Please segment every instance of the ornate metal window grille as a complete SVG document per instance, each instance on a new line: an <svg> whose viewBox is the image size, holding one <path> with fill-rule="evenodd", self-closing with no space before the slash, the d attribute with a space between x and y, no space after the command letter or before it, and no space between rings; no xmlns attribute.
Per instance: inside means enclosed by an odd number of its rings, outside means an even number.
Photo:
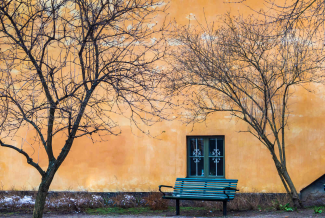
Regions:
<svg viewBox="0 0 325 218"><path fill-rule="evenodd" d="M225 177L224 164L225 161L224 156L224 137L220 136L214 137L188 137L188 158L187 156L188 162L188 177L216 177L223 178Z"/></svg>

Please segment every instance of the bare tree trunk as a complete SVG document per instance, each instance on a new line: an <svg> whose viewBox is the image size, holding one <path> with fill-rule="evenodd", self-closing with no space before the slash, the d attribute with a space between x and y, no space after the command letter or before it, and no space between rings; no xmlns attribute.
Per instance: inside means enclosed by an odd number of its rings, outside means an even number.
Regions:
<svg viewBox="0 0 325 218"><path fill-rule="evenodd" d="M302 202L301 202L297 191L286 169L286 168L283 167L281 172L284 179L286 183L289 187L291 192L291 196L294 206L298 208L303 208L303 206Z"/></svg>
<svg viewBox="0 0 325 218"><path fill-rule="evenodd" d="M285 165L278 160L274 152L271 151L276 168L283 184L287 192L290 196L293 203L295 207L299 208L303 208L303 206L302 202L301 202L298 194L289 174Z"/></svg>
<svg viewBox="0 0 325 218"><path fill-rule="evenodd" d="M50 186L56 172L58 168L53 165L55 164L50 164L45 176L43 177L39 187L35 202L35 204L33 214L33 218L42 218L48 192Z"/></svg>
<svg viewBox="0 0 325 218"><path fill-rule="evenodd" d="M303 205L299 198L298 192L297 192L295 187L288 172L287 171L286 167L282 166L282 165L279 161L275 160L274 159L276 167L282 182L287 192L290 196L293 203L295 207L299 208L303 208Z"/></svg>
<svg viewBox="0 0 325 218"><path fill-rule="evenodd" d="M33 214L33 218L42 218L45 205L46 199L48 193L49 187L45 185L44 184L42 180L41 186L40 184L39 188L35 202L35 204Z"/></svg>

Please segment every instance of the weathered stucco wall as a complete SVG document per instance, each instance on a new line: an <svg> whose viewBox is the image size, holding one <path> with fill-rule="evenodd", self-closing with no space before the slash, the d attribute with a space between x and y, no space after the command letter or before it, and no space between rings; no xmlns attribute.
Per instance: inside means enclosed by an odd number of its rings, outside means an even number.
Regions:
<svg viewBox="0 0 325 218"><path fill-rule="evenodd" d="M89 138L83 138L76 140L69 155L57 173L51 186L51 190L100 191L154 191L161 184L172 185L177 177L186 177L186 135L225 135L225 167L226 179L239 179L238 188L244 192L285 192L277 173L269 152L258 140L246 133L238 133L238 131L247 129L244 124L231 117L226 113L220 113L210 117L206 123L196 125L192 132L192 126L185 126L177 121L160 123L152 127L150 131L153 135L164 132L156 139L145 136L136 129L130 129L128 121L121 118L120 126L122 131L122 135L106 137L106 141L93 144ZM298 89L292 97L291 112L286 140L287 148L288 169L298 191L319 177L324 174L325 154L324 140L325 124L325 87L321 85L316 85L311 88L317 91L310 93L303 89ZM2 183L4 189L32 189L38 186L40 179L38 172L27 164L23 156L12 150L0 147L0 186ZM195 14L199 20L203 20L203 6L207 20L213 20L215 16L230 10L235 13L250 13L250 9L240 4L224 4L222 0L173 0L170 5L170 17L175 17L177 21L183 24L187 23L189 13ZM47 163L44 152L39 154L36 150L33 156L34 161L39 158L41 166L45 166ZM55 141L55 152L59 152L64 141L59 136ZM263 1L247 1L255 8L263 7ZM25 142L24 147L32 153L32 149ZM22 143L17 141L16 146Z"/></svg>

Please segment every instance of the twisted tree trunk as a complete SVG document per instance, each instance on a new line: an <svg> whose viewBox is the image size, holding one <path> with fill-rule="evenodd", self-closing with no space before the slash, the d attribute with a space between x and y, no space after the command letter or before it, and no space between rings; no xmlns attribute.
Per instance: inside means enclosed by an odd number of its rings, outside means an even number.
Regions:
<svg viewBox="0 0 325 218"><path fill-rule="evenodd" d="M292 181L290 176L285 167L281 167L281 169L278 169L281 171L281 175L284 179L284 181L282 179L283 183L285 180L284 186L286 183L290 190L290 193L289 193L293 202L294 206L298 208L303 208L303 205L299 197L299 195Z"/></svg>
<svg viewBox="0 0 325 218"><path fill-rule="evenodd" d="M299 197L299 195L293 183L285 165L285 163L281 163L274 154L273 156L273 159L275 163L278 173L285 188L288 194L289 194L294 205L294 207L299 208L303 208L303 205Z"/></svg>
<svg viewBox="0 0 325 218"><path fill-rule="evenodd" d="M46 173L42 178L42 180L39 186L38 192L36 197L34 209L33 214L33 218L41 218L43 217L44 207L45 209L46 198L48 194L48 191L53 179L56 172L58 168L55 164L51 163L53 164L49 164L49 167Z"/></svg>

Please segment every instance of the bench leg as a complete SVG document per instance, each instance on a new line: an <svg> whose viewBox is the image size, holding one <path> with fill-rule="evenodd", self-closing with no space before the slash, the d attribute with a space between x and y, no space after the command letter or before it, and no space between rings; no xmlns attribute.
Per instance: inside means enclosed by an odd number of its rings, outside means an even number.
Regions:
<svg viewBox="0 0 325 218"><path fill-rule="evenodd" d="M176 215L180 215L179 201L179 199L176 199Z"/></svg>
<svg viewBox="0 0 325 218"><path fill-rule="evenodd" d="M227 201L223 201L223 216L227 216Z"/></svg>

